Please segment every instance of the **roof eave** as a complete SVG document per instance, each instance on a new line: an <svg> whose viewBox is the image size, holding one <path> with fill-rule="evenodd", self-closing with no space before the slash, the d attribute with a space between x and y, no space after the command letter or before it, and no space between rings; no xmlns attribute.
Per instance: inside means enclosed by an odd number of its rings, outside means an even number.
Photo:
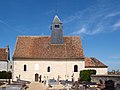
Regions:
<svg viewBox="0 0 120 90"><path fill-rule="evenodd" d="M108 68L108 66L85 66L85 68Z"/></svg>
<svg viewBox="0 0 120 90"><path fill-rule="evenodd" d="M62 57L58 58L38 58L26 57L11 57L14 59L12 60L17 59L83 59L84 61L84 57L76 58L60 58Z"/></svg>

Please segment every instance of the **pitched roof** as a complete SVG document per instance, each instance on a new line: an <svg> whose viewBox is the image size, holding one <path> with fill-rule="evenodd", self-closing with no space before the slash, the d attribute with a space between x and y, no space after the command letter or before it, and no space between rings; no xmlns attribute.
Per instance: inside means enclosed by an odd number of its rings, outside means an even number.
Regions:
<svg viewBox="0 0 120 90"><path fill-rule="evenodd" d="M65 44L51 44L51 37L49 36L21 36L17 38L16 46L13 54L13 59L16 58L38 58L36 59L45 58L84 58L84 55L81 42L80 37L76 36L71 36L63 37L64 43Z"/></svg>
<svg viewBox="0 0 120 90"><path fill-rule="evenodd" d="M62 23L58 17L56 14L53 20L53 23Z"/></svg>
<svg viewBox="0 0 120 90"><path fill-rule="evenodd" d="M6 48L0 48L0 61L7 61L9 58L9 52L6 51Z"/></svg>
<svg viewBox="0 0 120 90"><path fill-rule="evenodd" d="M97 59L93 57L88 57L86 58L85 59L85 67L88 68L101 68L99 67L103 68L107 68L109 66L107 66L101 62Z"/></svg>

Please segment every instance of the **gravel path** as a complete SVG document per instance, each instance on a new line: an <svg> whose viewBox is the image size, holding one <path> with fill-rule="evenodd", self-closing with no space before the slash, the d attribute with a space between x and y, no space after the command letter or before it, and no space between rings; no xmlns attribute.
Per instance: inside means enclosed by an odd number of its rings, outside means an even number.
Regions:
<svg viewBox="0 0 120 90"><path fill-rule="evenodd" d="M46 90L46 86L42 83L36 82L32 82L27 86L29 87L25 90Z"/></svg>

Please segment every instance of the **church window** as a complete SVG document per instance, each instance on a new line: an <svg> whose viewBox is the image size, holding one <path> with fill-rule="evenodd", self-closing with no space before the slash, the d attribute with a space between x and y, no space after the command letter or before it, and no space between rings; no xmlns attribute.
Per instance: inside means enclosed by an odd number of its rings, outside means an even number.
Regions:
<svg viewBox="0 0 120 90"><path fill-rule="evenodd" d="M50 67L48 65L47 72L50 72Z"/></svg>
<svg viewBox="0 0 120 90"><path fill-rule="evenodd" d="M12 69L12 65L10 65L10 69Z"/></svg>
<svg viewBox="0 0 120 90"><path fill-rule="evenodd" d="M78 66L76 65L74 65L74 72L78 72Z"/></svg>
<svg viewBox="0 0 120 90"><path fill-rule="evenodd" d="M55 25L55 28L59 28L59 25Z"/></svg>
<svg viewBox="0 0 120 90"><path fill-rule="evenodd" d="M27 71L27 65L24 65L24 71Z"/></svg>
<svg viewBox="0 0 120 90"><path fill-rule="evenodd" d="M34 66L35 70L39 70L39 64L35 64Z"/></svg>

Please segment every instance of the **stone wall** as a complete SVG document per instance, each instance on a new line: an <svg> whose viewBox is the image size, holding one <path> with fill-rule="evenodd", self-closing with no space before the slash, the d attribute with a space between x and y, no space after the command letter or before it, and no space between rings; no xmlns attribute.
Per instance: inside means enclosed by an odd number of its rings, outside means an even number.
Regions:
<svg viewBox="0 0 120 90"><path fill-rule="evenodd" d="M120 84L120 75L92 75L91 77L92 81L97 82L99 85L101 80L103 83L105 83L105 81L111 80L115 82L115 86L116 84Z"/></svg>

